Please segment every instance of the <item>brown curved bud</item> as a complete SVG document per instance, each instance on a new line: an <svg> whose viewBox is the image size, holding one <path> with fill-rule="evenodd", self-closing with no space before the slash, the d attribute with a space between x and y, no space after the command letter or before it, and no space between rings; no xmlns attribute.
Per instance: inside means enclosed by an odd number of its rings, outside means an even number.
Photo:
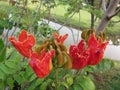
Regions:
<svg viewBox="0 0 120 90"><path fill-rule="evenodd" d="M87 35L88 36L89 36L93 33L95 33L95 30L88 30Z"/></svg>
<svg viewBox="0 0 120 90"><path fill-rule="evenodd" d="M58 51L57 59L59 61L57 62L58 66L60 66L61 67L64 63L64 57L60 49L59 48L57 49Z"/></svg>
<svg viewBox="0 0 120 90"><path fill-rule="evenodd" d="M86 30L82 31L81 38L82 36L82 40L83 39L87 42L89 38L92 33L96 33L96 31L94 30Z"/></svg>
<svg viewBox="0 0 120 90"><path fill-rule="evenodd" d="M82 39L85 39L87 34L88 30L83 30L81 34Z"/></svg>
<svg viewBox="0 0 120 90"><path fill-rule="evenodd" d="M100 32L99 35L102 39L104 42L106 39L106 33L104 32Z"/></svg>
<svg viewBox="0 0 120 90"><path fill-rule="evenodd" d="M61 51L67 52L67 48L64 44L58 43L58 47L59 46Z"/></svg>
<svg viewBox="0 0 120 90"><path fill-rule="evenodd" d="M64 54L66 57L67 61L64 66L64 67L69 69L72 68L72 60L69 54L68 54L64 52Z"/></svg>
<svg viewBox="0 0 120 90"><path fill-rule="evenodd" d="M46 52L48 48L47 47L49 44L49 42L47 42L45 43L40 45L35 49L35 53L36 51L39 56L41 51L42 50L44 49Z"/></svg>

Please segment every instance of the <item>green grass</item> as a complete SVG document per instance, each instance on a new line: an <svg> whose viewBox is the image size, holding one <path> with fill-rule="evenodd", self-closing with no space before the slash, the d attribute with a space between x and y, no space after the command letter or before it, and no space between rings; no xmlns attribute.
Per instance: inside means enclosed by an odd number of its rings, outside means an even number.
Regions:
<svg viewBox="0 0 120 90"><path fill-rule="evenodd" d="M11 7L11 4L10 6L8 2L0 1L0 17L7 18L11 11L14 7L15 6Z"/></svg>
<svg viewBox="0 0 120 90"><path fill-rule="evenodd" d="M90 13L86 12L88 11L81 10L80 13L80 23L79 20L79 13L76 13L71 19L70 21L69 19L68 25L72 25L73 27L80 28L78 27L85 28L89 28L90 26ZM56 7L53 9L52 10L51 14L52 12L52 18L54 18L54 19L59 21L56 22L62 22L63 24L66 20L65 13L66 13L66 9L67 5L66 7L61 6L57 6L59 7Z"/></svg>

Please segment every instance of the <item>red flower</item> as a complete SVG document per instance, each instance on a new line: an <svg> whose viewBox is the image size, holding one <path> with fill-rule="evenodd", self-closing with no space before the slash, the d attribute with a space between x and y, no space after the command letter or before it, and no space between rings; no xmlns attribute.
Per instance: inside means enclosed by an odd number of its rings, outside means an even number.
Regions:
<svg viewBox="0 0 120 90"><path fill-rule="evenodd" d="M46 53L44 50L42 50L40 56L36 55L38 54L34 52L32 52L30 59L31 59L29 63L29 64L32 68L36 74L39 78L42 78L46 76L50 73L50 71L52 68L52 63L51 59L55 52L54 49Z"/></svg>
<svg viewBox="0 0 120 90"><path fill-rule="evenodd" d="M30 56L30 52L32 51L32 47L33 47L35 43L35 39L33 35L31 34L26 34L28 33L24 30L22 30L18 37L18 41L16 40L14 36L9 37L9 40L18 51L18 52L24 56L29 58Z"/></svg>
<svg viewBox="0 0 120 90"><path fill-rule="evenodd" d="M53 34L56 39L58 43L64 43L65 40L68 36L68 34L66 34L62 36L63 35L59 36L55 31Z"/></svg>
<svg viewBox="0 0 120 90"><path fill-rule="evenodd" d="M102 40L100 37L98 40L96 39L94 34L91 34L90 38L88 40L88 47L90 54L89 60L88 61L88 65L95 65L99 63L103 57L106 46L108 43L109 42L102 42Z"/></svg>
<svg viewBox="0 0 120 90"><path fill-rule="evenodd" d="M85 44L84 40L81 40L79 44L77 45L79 46L72 45L71 47L70 45L70 49L69 53L70 51L70 56L71 56L73 60L72 64L72 68L75 69L80 69L84 68L87 64L88 58L89 58L89 54L88 50L85 49Z"/></svg>

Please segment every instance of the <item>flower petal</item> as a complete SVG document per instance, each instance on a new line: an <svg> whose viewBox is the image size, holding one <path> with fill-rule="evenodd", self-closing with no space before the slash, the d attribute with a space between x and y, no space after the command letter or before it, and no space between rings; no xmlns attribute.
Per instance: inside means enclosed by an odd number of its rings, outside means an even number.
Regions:
<svg viewBox="0 0 120 90"><path fill-rule="evenodd" d="M36 41L33 35L31 34L29 35L28 35L27 39L28 43L31 47L31 48L35 45Z"/></svg>
<svg viewBox="0 0 120 90"><path fill-rule="evenodd" d="M88 40L88 48L93 48L97 47L97 41L94 34L91 34Z"/></svg>
<svg viewBox="0 0 120 90"><path fill-rule="evenodd" d="M64 43L65 40L68 36L68 34L62 35L64 36L60 35L60 37L55 31L53 34L56 39L58 43Z"/></svg>
<svg viewBox="0 0 120 90"><path fill-rule="evenodd" d="M27 39L27 32L24 30L22 30L18 37L18 41L22 42Z"/></svg>
<svg viewBox="0 0 120 90"><path fill-rule="evenodd" d="M109 41L105 42L98 46L98 48L100 48L104 50L105 50L105 49L109 42L107 42Z"/></svg>
<svg viewBox="0 0 120 90"><path fill-rule="evenodd" d="M22 30L18 37L18 41L17 42L14 36L9 37L9 40L18 51L18 52L24 56L29 58L30 56L30 52L32 52L32 48L35 44L35 39L33 35L29 34L26 34L28 33L24 30Z"/></svg>
<svg viewBox="0 0 120 90"><path fill-rule="evenodd" d="M74 45L71 45L69 51L70 55L72 58L76 58L78 52L78 48Z"/></svg>
<svg viewBox="0 0 120 90"><path fill-rule="evenodd" d="M58 35L55 31L53 34L56 39L58 39L59 36Z"/></svg>
<svg viewBox="0 0 120 90"><path fill-rule="evenodd" d="M75 69L81 69L85 67L86 65L87 67L87 64L89 56L89 52L86 50L81 54L77 54L77 58L75 59L73 59L73 63L72 68Z"/></svg>
<svg viewBox="0 0 120 90"><path fill-rule="evenodd" d="M9 39L13 45L17 50L19 53L26 57L30 57L30 55L31 49L28 48L23 45L24 44L13 39L10 39L9 37Z"/></svg>
<svg viewBox="0 0 120 90"><path fill-rule="evenodd" d="M64 43L65 39L68 37L68 34L66 34L63 36L62 37L60 40L61 43Z"/></svg>
<svg viewBox="0 0 120 90"><path fill-rule="evenodd" d="M82 40L78 43L78 46L77 46L80 52L81 53L84 49L85 51L85 42L86 41Z"/></svg>
<svg viewBox="0 0 120 90"><path fill-rule="evenodd" d="M32 53L31 55L31 59L29 63L29 64L32 68L38 77L41 78L45 77L45 76L49 75L51 68L51 57L49 53L46 53L43 59L41 60L39 60L40 58L39 59L36 53Z"/></svg>
<svg viewBox="0 0 120 90"><path fill-rule="evenodd" d="M75 69L80 69L84 68L87 64L89 56L89 54L88 50L85 49L85 44L84 40L81 40L77 46L73 45L70 46L70 48L69 52L73 62L72 63L72 68Z"/></svg>
<svg viewBox="0 0 120 90"><path fill-rule="evenodd" d="M94 65L99 64L102 59L104 55L104 53L106 46L109 42L108 41L101 44L101 41L99 40L96 42L100 42L96 44L98 45L93 48L89 48L90 56L88 61L88 65Z"/></svg>
<svg viewBox="0 0 120 90"><path fill-rule="evenodd" d="M88 65L93 65L100 64L98 63L102 60L104 53L105 52L101 49L97 49L95 50L91 50L90 52L90 56L88 61Z"/></svg>

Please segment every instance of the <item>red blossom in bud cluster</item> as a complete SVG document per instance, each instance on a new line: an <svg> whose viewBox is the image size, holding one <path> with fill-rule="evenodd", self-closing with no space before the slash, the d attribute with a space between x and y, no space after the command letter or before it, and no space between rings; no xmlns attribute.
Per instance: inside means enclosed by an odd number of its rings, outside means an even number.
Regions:
<svg viewBox="0 0 120 90"><path fill-rule="evenodd" d="M32 48L35 44L35 39L33 35L31 34L26 34L28 33L24 30L22 30L18 37L18 42L14 36L9 37L9 40L17 50L20 54L28 58L30 57L30 53L32 52Z"/></svg>
<svg viewBox="0 0 120 90"><path fill-rule="evenodd" d="M81 40L77 46L73 45L70 46L70 51L69 49L70 56L71 56L73 60L72 67L74 69L80 69L84 68L87 64L89 56L89 53L87 49L85 49L85 41L83 40Z"/></svg>
<svg viewBox="0 0 120 90"><path fill-rule="evenodd" d="M105 49L109 42L107 41L105 42L104 43L100 37L98 40L96 39L94 34L91 34L89 39L88 40L88 47L90 55L88 61L88 65L93 65L100 64L98 63L102 60L104 53Z"/></svg>
<svg viewBox="0 0 120 90"><path fill-rule="evenodd" d="M95 65L99 64L103 57L104 53L106 47L109 42L108 41L104 42L103 42L101 38L100 38L97 40L94 34L91 34L88 40L88 48L87 46L85 50L85 44L84 40L81 40L79 44L77 45L79 46L71 45L70 47L70 51L69 51L71 58L72 56L73 62L73 69L79 69L83 68L88 65Z"/></svg>
<svg viewBox="0 0 120 90"><path fill-rule="evenodd" d="M59 36L55 31L53 34L56 39L58 43L64 43L65 40L68 36L68 34L66 34L62 36L63 35Z"/></svg>
<svg viewBox="0 0 120 90"><path fill-rule="evenodd" d="M34 52L32 52L30 59L29 65L31 66L33 70L39 78L42 78L48 75L49 75L50 72L52 68L52 63L51 59L53 56L55 51L54 50L54 49L46 53L44 50L42 50L40 56L36 55L38 54Z"/></svg>

